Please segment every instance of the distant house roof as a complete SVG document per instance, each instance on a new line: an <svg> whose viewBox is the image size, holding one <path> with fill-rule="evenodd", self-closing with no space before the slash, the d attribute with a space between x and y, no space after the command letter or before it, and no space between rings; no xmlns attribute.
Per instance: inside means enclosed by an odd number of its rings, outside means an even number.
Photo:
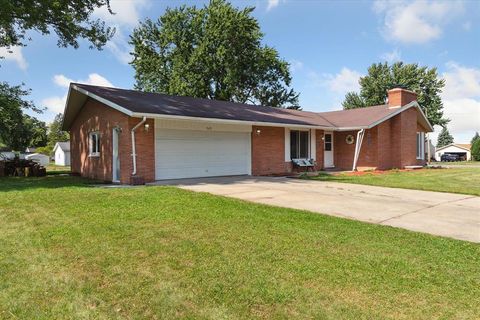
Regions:
<svg viewBox="0 0 480 320"><path fill-rule="evenodd" d="M54 147L53 152L55 152L57 148L59 148L63 151L66 152L70 151L70 141L65 141L67 142L57 142Z"/></svg>
<svg viewBox="0 0 480 320"><path fill-rule="evenodd" d="M461 144L453 143L436 149L438 151L444 149L448 147L452 147L452 146L469 151L471 150L471 144Z"/></svg>
<svg viewBox="0 0 480 320"><path fill-rule="evenodd" d="M358 109L327 112L312 112L262 106L207 99L170 95L107 87L95 86L75 83L71 83L67 103L65 107L63 129L68 130L76 115L88 98L94 99L130 116L137 117L149 117L182 118L186 119L199 118L218 120L249 122L253 124L267 124L276 125L303 126L334 130L360 129L372 127L411 107L417 107L421 116L425 128L433 130L425 116L416 102L400 107L393 108L386 105L382 105Z"/></svg>

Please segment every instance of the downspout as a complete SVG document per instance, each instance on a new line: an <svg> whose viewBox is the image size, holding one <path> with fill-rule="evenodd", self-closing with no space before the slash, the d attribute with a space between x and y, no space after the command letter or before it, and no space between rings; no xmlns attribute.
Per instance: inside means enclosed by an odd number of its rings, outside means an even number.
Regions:
<svg viewBox="0 0 480 320"><path fill-rule="evenodd" d="M361 147L363 140L364 133L365 129L362 129L357 132L357 138L355 148L354 160L353 165L352 171L356 171L357 165L358 160Z"/></svg>
<svg viewBox="0 0 480 320"><path fill-rule="evenodd" d="M133 169L132 174L133 176L136 175L137 171L136 154L135 132L136 129L146 122L146 117L144 116L140 122L134 127L132 128L131 132L132 150Z"/></svg>

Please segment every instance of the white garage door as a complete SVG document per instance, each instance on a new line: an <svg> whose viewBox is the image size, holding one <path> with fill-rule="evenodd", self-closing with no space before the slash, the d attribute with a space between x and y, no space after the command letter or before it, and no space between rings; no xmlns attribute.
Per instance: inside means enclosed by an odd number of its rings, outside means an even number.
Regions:
<svg viewBox="0 0 480 320"><path fill-rule="evenodd" d="M244 132L225 132L184 130L166 129L156 128L155 135L155 148L156 180L201 177L235 175L243 175L250 174L251 160L250 133Z"/></svg>

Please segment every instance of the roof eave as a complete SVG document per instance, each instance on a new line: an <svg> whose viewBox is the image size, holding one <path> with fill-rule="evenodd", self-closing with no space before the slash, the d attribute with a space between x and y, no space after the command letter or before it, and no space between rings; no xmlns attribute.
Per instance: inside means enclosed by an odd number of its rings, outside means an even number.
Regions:
<svg viewBox="0 0 480 320"><path fill-rule="evenodd" d="M336 130L336 127L330 127L312 124L302 124L288 123L266 122L259 121L237 120L230 119L212 118L197 117L187 116L169 115L153 113L132 113L132 117L142 118L143 117L158 119L166 119L189 120L198 121L213 122L231 124L240 124L262 126L288 127L290 128L294 127L327 130Z"/></svg>

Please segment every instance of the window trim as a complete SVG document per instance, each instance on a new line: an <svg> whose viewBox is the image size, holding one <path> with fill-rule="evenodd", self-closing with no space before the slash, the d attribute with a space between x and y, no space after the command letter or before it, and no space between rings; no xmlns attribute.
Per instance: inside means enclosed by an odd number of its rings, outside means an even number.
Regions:
<svg viewBox="0 0 480 320"><path fill-rule="evenodd" d="M89 153L89 157L99 157L100 155L100 132L98 131L93 131L89 133L88 138ZM96 152L93 152L93 136L96 136Z"/></svg>
<svg viewBox="0 0 480 320"><path fill-rule="evenodd" d="M424 160L425 158L425 133L423 132L417 132L416 135L416 159L419 160ZM419 153L420 151L420 155Z"/></svg>
<svg viewBox="0 0 480 320"><path fill-rule="evenodd" d="M294 128L296 129L292 129L288 130L289 144L289 160L296 159L310 159L311 157L311 134L312 136L311 130L299 129ZM291 142L291 137L292 131L295 132L306 132L307 134L307 156L305 157L298 157L296 158L292 157ZM298 143L297 147L301 145L300 138L300 133L299 135Z"/></svg>

